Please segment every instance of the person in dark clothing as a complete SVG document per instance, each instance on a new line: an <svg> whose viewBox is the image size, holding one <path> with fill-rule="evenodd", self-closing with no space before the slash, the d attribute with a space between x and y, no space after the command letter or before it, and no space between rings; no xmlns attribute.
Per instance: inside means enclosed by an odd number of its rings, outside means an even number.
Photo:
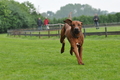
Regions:
<svg viewBox="0 0 120 80"><path fill-rule="evenodd" d="M42 25L43 23L41 19L39 17L37 21L38 29L42 30Z"/></svg>
<svg viewBox="0 0 120 80"><path fill-rule="evenodd" d="M93 18L96 28L97 29L99 29L99 21L98 23L99 19L99 18L97 14L95 14L95 16Z"/></svg>

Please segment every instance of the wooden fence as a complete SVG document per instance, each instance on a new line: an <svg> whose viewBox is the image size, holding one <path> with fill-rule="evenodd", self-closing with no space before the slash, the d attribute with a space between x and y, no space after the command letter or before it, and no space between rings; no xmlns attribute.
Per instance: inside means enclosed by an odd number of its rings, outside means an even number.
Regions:
<svg viewBox="0 0 120 80"><path fill-rule="evenodd" d="M100 26L102 27L98 27L100 28L104 27L104 32L87 32L87 28L94 28L96 27L91 27L83 28L84 33L83 31L84 37L94 35L100 35L98 36L103 35L105 35L106 38L108 35L120 35L120 31L108 31L107 27L108 29L108 26ZM110 26L109 25L109 27L110 27Z"/></svg>
<svg viewBox="0 0 120 80"><path fill-rule="evenodd" d="M22 35L26 37L27 36L32 36L30 37L34 36L38 36L40 38L43 36L49 36L47 37L56 36L60 36L61 26L62 28L63 24L49 24L50 29L48 29L44 28L46 27L42 28L42 30L36 28L26 29L19 29L7 30L7 35L10 36L15 36L13 37L19 36L20 37ZM53 32L55 33L52 33Z"/></svg>
<svg viewBox="0 0 120 80"><path fill-rule="evenodd" d="M60 36L60 34L61 28L63 24L51 24L50 26L49 24L50 28L50 29L39 30L35 28L29 29L20 29L8 30L7 32L8 36L15 36L13 37L18 36L20 37L21 35L26 36L32 36L30 37L34 36L38 36L40 38L43 36L49 36L47 37L56 36ZM105 31L104 29L104 32L87 32L87 29L90 28L96 28L94 27L87 27L83 26L83 33L86 38L86 36L95 35L105 35L106 38L108 35L120 35L120 31L108 31L107 28L111 26L104 25L106 26L98 26L101 27L99 28L104 27ZM52 26L56 26L57 25L57 27L51 27Z"/></svg>

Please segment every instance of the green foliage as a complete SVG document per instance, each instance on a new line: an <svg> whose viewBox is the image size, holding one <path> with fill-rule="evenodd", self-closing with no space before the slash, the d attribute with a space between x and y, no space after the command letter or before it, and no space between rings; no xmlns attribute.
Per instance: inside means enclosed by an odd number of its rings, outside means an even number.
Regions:
<svg viewBox="0 0 120 80"><path fill-rule="evenodd" d="M2 32L6 31L6 30L10 24L9 25L10 20L7 18L11 17L8 15L12 12L7 8L7 6L4 2L0 2L0 32Z"/></svg>
<svg viewBox="0 0 120 80"><path fill-rule="evenodd" d="M110 36L106 38L103 36L90 36L86 38L83 47L83 61L86 65L78 65L77 62L75 55L71 56L69 53L70 46L68 42L69 41L66 41L65 52L61 55L60 52L61 45L58 38L54 39L51 38L47 39L42 39L36 38L38 39L26 38L28 39L15 38L7 37L6 34L2 34L0 37L0 80L119 80L120 78L119 73L120 75L120 53L119 55L120 49L119 51L120 43L120 36Z"/></svg>
<svg viewBox="0 0 120 80"><path fill-rule="evenodd" d="M34 5L29 2L28 1L20 4L20 3L13 0L0 0L0 32L7 32L7 29L11 29L26 28L37 27L36 23L36 19L39 17L40 17L44 18L42 16L36 13L36 8L35 10Z"/></svg>
<svg viewBox="0 0 120 80"><path fill-rule="evenodd" d="M120 13L116 13L115 15L117 16L117 22L120 22Z"/></svg>
<svg viewBox="0 0 120 80"><path fill-rule="evenodd" d="M120 13L117 13L115 14L102 15L98 15L100 19L99 22L100 24L105 23L111 23L116 22L120 22ZM82 15L83 16L73 17L72 16L72 20L78 20L82 22L83 22L84 25L89 25L94 24L93 17L94 16L90 16ZM64 20L68 18L69 17L64 17L66 18L57 19L55 18L50 20L51 22L56 23L61 23L59 22L63 23Z"/></svg>

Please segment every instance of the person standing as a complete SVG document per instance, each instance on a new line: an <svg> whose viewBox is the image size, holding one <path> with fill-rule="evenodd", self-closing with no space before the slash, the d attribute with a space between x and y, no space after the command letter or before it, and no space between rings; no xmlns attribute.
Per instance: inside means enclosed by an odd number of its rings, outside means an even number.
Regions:
<svg viewBox="0 0 120 80"><path fill-rule="evenodd" d="M44 19L44 24L46 27L46 29L49 29L48 23L49 25L49 19L48 21L47 16L45 20Z"/></svg>
<svg viewBox="0 0 120 80"><path fill-rule="evenodd" d="M99 18L97 14L95 14L93 18L96 28L97 29L99 29L99 21L98 23L99 19Z"/></svg>
<svg viewBox="0 0 120 80"><path fill-rule="evenodd" d="M43 23L41 19L39 17L37 21L38 29L42 30L42 25Z"/></svg>

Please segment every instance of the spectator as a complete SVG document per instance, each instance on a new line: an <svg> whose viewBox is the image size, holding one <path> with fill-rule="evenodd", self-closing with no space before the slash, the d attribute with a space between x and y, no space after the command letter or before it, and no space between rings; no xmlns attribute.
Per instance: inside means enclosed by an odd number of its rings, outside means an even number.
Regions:
<svg viewBox="0 0 120 80"><path fill-rule="evenodd" d="M44 24L46 27L46 29L49 29L48 23L49 25L49 19L48 21L47 16L45 20L44 19Z"/></svg>
<svg viewBox="0 0 120 80"><path fill-rule="evenodd" d="M99 21L98 23L99 19L99 18L97 14L95 14L93 18L96 28L97 29L99 29Z"/></svg>
<svg viewBox="0 0 120 80"><path fill-rule="evenodd" d="M43 23L41 19L39 17L37 21L38 29L42 30L42 25Z"/></svg>

